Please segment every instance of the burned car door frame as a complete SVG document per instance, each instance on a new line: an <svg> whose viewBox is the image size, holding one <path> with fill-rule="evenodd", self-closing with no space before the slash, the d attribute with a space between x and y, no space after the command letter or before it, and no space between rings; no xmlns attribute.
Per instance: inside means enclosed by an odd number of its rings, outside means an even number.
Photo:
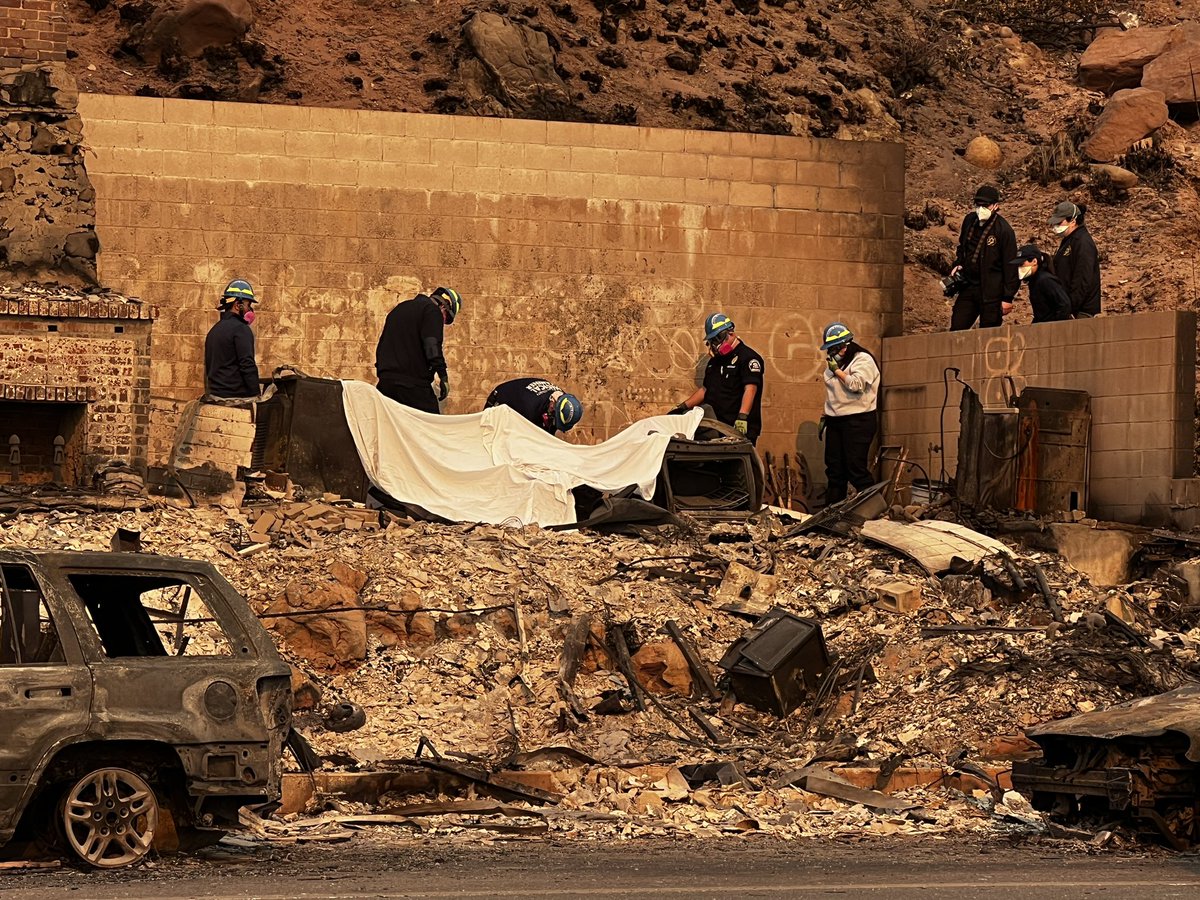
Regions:
<svg viewBox="0 0 1200 900"><path fill-rule="evenodd" d="M13 786L12 820L0 832L0 841L10 839L19 813L36 807L41 818L58 816L60 829L70 835L73 821L61 800L66 790L82 810L100 789L124 791L128 800L149 787L156 796L146 819L153 822L159 803L170 810L178 830L217 829L236 824L240 806L279 798L282 749L291 721L290 673L265 630L233 587L209 563L132 553L23 552L2 551L0 559L6 566L22 560L34 571L64 640L64 655L85 681L87 705L61 721L55 735L34 752L30 747ZM145 855L137 840L107 856L93 849L101 844L86 833L72 848L91 865L124 865ZM0 666L0 692L25 683ZM161 601L164 588L174 593L177 605L143 603L149 593Z"/></svg>
<svg viewBox="0 0 1200 900"><path fill-rule="evenodd" d="M73 629L69 624L70 618L59 597L42 581L36 561L17 552L0 553L0 691L0 731L6 736L0 743L0 843L10 838L35 780L52 754L87 730L92 699L92 676ZM58 647L47 652L42 635L53 632Z"/></svg>

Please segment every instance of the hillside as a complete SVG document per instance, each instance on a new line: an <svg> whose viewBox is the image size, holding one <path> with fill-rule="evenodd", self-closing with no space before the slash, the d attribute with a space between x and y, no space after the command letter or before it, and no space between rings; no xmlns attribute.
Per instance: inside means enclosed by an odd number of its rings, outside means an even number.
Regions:
<svg viewBox="0 0 1200 900"><path fill-rule="evenodd" d="M934 0L815 2L811 0L529 0L525 3L415 2L408 0L261 0L254 9L243 0L65 0L74 29L72 68L82 90L402 111L543 117L678 128L743 130L865 140L902 140L907 147L906 331L944 329L949 314L936 280L948 268L959 221L977 183L994 180L1004 191L1003 211L1021 239L1056 245L1044 219L1064 197L1089 206L1089 224L1102 252L1105 309L1113 313L1199 306L1195 260L1200 162L1195 150L1196 116L1176 106L1142 163L1143 183L1124 193L1092 179L1072 152L1093 126L1106 98L1077 84L1078 58L1093 32L1061 24L1075 12L1091 23L1116 24L1114 13L1095 0L942 4ZM504 92L480 63L480 43L489 38L511 41L516 33L546 45L533 90ZM1179 0L1150 0L1134 7L1142 27L1184 22L1188 12ZM978 168L964 161L966 144L982 134L995 141L1002 155L995 169ZM495 13L504 33L463 27L479 13ZM229 43L197 53L189 45L224 27ZM218 5L222 17L186 21L187 10ZM501 48L529 58L539 49L527 43ZM1015 322L1029 321L1028 308L1019 304Z"/></svg>

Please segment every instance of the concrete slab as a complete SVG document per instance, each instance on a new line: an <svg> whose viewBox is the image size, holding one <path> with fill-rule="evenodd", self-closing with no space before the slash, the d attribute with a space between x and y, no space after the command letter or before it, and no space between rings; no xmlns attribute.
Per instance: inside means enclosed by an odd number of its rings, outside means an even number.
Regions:
<svg viewBox="0 0 1200 900"><path fill-rule="evenodd" d="M1104 529L1078 523L1055 523L1050 526L1057 550L1071 566L1087 576L1095 586L1111 586L1129 583L1133 556L1145 541L1140 534L1117 529Z"/></svg>

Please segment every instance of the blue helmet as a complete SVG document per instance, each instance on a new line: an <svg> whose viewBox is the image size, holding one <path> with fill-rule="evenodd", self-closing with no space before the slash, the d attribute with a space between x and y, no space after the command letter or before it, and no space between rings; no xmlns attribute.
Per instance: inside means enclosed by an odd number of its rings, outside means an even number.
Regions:
<svg viewBox="0 0 1200 900"><path fill-rule="evenodd" d="M442 287L437 287L430 295L431 298L441 303L447 312L447 324L451 324L460 312L462 303L460 295L453 289Z"/></svg>
<svg viewBox="0 0 1200 900"><path fill-rule="evenodd" d="M569 430L582 419L584 411L582 403L574 394L564 393L554 400L553 413L553 419L556 429L564 432Z"/></svg>
<svg viewBox="0 0 1200 900"><path fill-rule="evenodd" d="M256 302L256 300L252 286L245 280L237 279L230 282L226 287L222 295L221 307L227 306L238 300L244 300L250 302Z"/></svg>
<svg viewBox="0 0 1200 900"><path fill-rule="evenodd" d="M849 343L853 340L853 335L848 326L840 322L833 322L825 327L823 331L823 342L820 349L826 352Z"/></svg>
<svg viewBox="0 0 1200 900"><path fill-rule="evenodd" d="M710 342L719 336L734 329L734 323L728 316L722 313L714 313L707 318L705 322L705 335L704 339L706 343Z"/></svg>

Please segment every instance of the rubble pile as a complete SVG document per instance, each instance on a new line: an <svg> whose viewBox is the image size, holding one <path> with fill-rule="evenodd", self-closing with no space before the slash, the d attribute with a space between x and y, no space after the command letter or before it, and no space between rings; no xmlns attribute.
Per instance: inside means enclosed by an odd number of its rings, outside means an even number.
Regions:
<svg viewBox="0 0 1200 900"><path fill-rule="evenodd" d="M312 503L273 502L239 510L158 508L113 514L47 510L0 518L0 543L42 548L107 549L117 527L140 532L143 550L212 560L276 633L295 673L298 728L327 763L355 770L413 768L467 773L478 787L493 776L553 830L620 835L651 833L887 834L1028 827L1040 819L1004 782L1010 760L1036 754L1022 732L1031 725L1177 687L1199 675L1200 628L1184 580L1164 572L1119 588L1098 589L1052 553L1017 550L1018 567L987 560L938 579L894 550L826 532L795 533L789 522L766 513L744 524L648 529L637 537L502 527L419 523L328 500ZM768 608L783 609L819 626L831 661L815 692L784 718L755 708L729 692L718 662ZM364 725L329 727L331 712L351 709L365 710ZM1037 563L1050 597L1030 577L1018 587L1012 571ZM410 799L388 794L375 808L380 814ZM433 830L469 820L454 814Z"/></svg>

